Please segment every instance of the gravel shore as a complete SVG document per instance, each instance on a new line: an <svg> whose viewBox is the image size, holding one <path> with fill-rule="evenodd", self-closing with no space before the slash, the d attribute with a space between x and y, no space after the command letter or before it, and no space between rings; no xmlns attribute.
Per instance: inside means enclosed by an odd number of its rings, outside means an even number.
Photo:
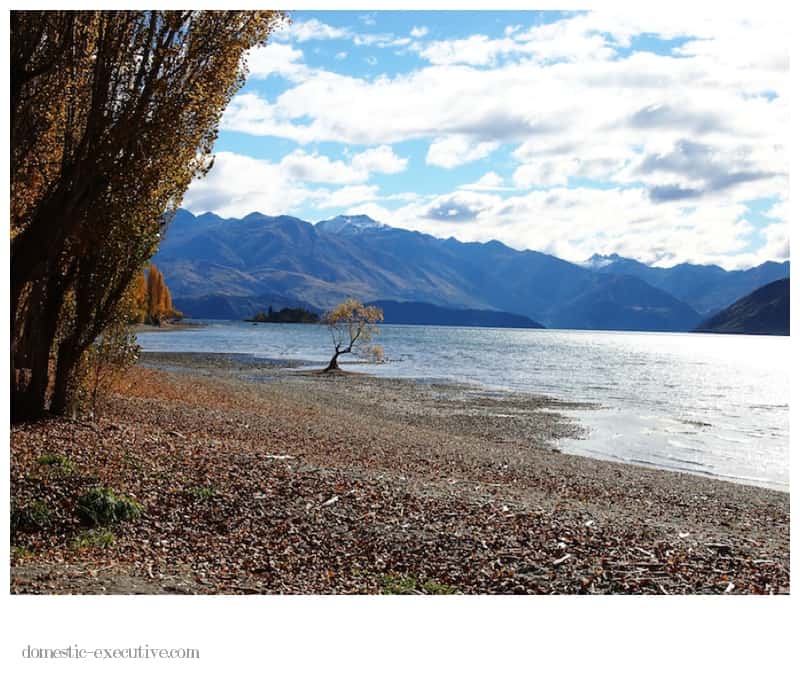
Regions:
<svg viewBox="0 0 800 685"><path fill-rule="evenodd" d="M581 428L559 412L577 406L542 397L494 393L467 386L385 379L354 373L324 375L242 355L150 354L131 372L96 422L54 420L12 427L12 504L19 512L43 502L52 516L43 526L13 532L11 591L25 593L407 593L787 593L789 589L789 495L779 492L695 476L561 454L556 445L558 438L579 435ZM109 545L79 544L88 537L75 515L74 502L88 487L101 483L135 498L145 508L140 520L116 525ZM44 454L62 456L61 466L41 463Z"/></svg>

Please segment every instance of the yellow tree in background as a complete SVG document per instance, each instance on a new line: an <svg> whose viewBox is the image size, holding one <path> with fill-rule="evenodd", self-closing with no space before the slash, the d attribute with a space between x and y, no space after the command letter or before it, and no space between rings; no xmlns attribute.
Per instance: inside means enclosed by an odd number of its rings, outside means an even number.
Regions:
<svg viewBox="0 0 800 685"><path fill-rule="evenodd" d="M148 270L146 293L147 310L144 320L147 323L160 326L164 321L170 318L177 318L182 315L173 308L171 294L164 280L163 274L155 265L151 265Z"/></svg>
<svg viewBox="0 0 800 685"><path fill-rule="evenodd" d="M144 271L139 271L134 281L132 288L132 300L130 318L130 323L143 323L146 319L148 315L149 297L148 292L147 281Z"/></svg>

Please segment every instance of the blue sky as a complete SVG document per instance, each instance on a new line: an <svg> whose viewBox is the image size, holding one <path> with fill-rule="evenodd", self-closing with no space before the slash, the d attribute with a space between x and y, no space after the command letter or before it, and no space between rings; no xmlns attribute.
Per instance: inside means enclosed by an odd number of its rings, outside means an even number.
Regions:
<svg viewBox="0 0 800 685"><path fill-rule="evenodd" d="M252 212L290 214L313 221L339 214L365 213L388 224L462 240L500 240L514 247L536 249L578 262L594 253L619 253L663 266L685 261L737 267L788 257L788 37L786 25L776 18L705 17L674 11L659 17L647 11L601 12L454 11L292 11L292 23L247 57L251 75L224 115L212 173L192 185L183 204L188 210L240 217Z"/></svg>

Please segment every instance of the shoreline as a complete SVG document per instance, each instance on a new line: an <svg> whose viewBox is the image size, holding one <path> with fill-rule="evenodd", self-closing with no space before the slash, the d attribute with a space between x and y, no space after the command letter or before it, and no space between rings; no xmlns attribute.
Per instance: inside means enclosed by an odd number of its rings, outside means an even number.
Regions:
<svg viewBox="0 0 800 685"><path fill-rule="evenodd" d="M53 529L16 537L13 546L34 550L31 557L20 551L12 559L12 592L100 592L297 593L381 593L410 588L421 595L446 591L473 593L781 593L789 591L789 494L700 476L566 454L553 445L559 437L576 434L580 427L560 413L576 404L512 393L500 395L468 386L382 378L353 373L329 377L286 368L282 363L224 355L146 353L95 425L61 420L12 427L12 495L22 502L52 487L74 495L90 481L98 479L142 501L146 513L138 523L121 524L113 547L77 551L69 544L82 530L67 510ZM36 462L42 452L64 454L74 463L73 482L48 481L54 473ZM88 571L111 563L114 577L99 579Z"/></svg>
<svg viewBox="0 0 800 685"><path fill-rule="evenodd" d="M590 430L582 424L587 412L610 409L595 402L587 401L571 401L525 391L440 379L384 376L380 376L361 371L357 368L367 362L360 361L348 361L343 364L345 372L380 383L417 386L434 385L449 389L453 392L468 391L473 394L497 397L509 397L528 398L533 402L543 403L566 412L564 419L575 424L575 430L557 438L555 446L559 451L583 458L608 462L625 466L684 474L746 486L762 488L788 494L791 490L788 484L723 475L708 471L668 466L660 462L621 458L614 455L581 449L580 442ZM148 351L143 353L139 363L148 368L190 373L206 373L213 368L217 373L235 374L245 370L260 369L264 379L272 377L283 369L292 369L292 375L318 374L325 362L300 359L272 358L248 353L200 352L164 352ZM248 381L259 381L259 375L240 373L238 377ZM562 439L566 441L565 445L560 444Z"/></svg>
<svg viewBox="0 0 800 685"><path fill-rule="evenodd" d="M199 329L207 327L207 324L199 323L194 323L190 321L180 320L182 321L166 323L160 326L140 323L140 324L131 324L130 329L134 334L141 333L168 332Z"/></svg>

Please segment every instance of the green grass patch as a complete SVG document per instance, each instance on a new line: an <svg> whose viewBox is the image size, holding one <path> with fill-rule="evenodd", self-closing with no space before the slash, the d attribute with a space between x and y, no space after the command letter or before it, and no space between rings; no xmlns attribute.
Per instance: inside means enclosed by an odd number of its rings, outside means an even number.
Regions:
<svg viewBox="0 0 800 685"><path fill-rule="evenodd" d="M409 575L393 574L388 574L381 577L381 594L417 594L444 595L455 594L458 592L456 588L431 580L421 581L413 576Z"/></svg>
<svg viewBox="0 0 800 685"><path fill-rule="evenodd" d="M213 487L205 486L193 486L189 491L193 498L204 501L213 498L217 493Z"/></svg>
<svg viewBox="0 0 800 685"><path fill-rule="evenodd" d="M98 486L92 488L79 498L77 505L77 514L83 523L90 526L102 526L127 521L133 521L139 518L143 510L143 506L132 498L116 494L111 487Z"/></svg>
<svg viewBox="0 0 800 685"><path fill-rule="evenodd" d="M48 453L44 453L36 460L40 465L49 466L53 466L58 468L66 473L71 473L75 468L74 464L70 458L64 455Z"/></svg>
<svg viewBox="0 0 800 685"><path fill-rule="evenodd" d="M422 588L425 594L440 595L444 595L457 594L457 589L451 586L434 581L429 580L422 583Z"/></svg>
<svg viewBox="0 0 800 685"><path fill-rule="evenodd" d="M113 545L116 540L114 533L106 528L88 530L82 533L75 538L72 543L73 548L77 549L96 548L107 548Z"/></svg>

